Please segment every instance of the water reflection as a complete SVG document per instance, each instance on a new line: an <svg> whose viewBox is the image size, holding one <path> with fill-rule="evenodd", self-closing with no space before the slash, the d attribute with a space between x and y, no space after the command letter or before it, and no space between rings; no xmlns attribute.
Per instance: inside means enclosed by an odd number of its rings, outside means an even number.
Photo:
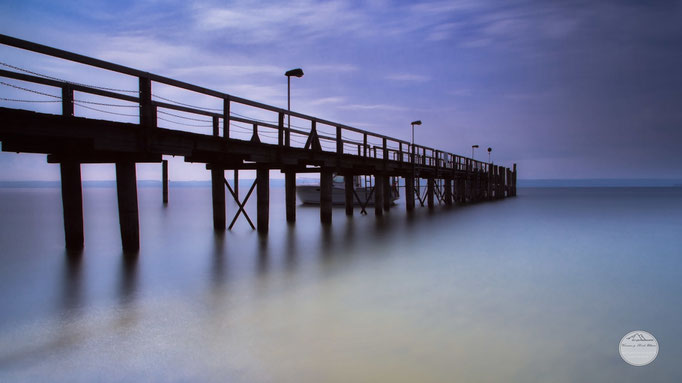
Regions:
<svg viewBox="0 0 682 383"><path fill-rule="evenodd" d="M284 247L285 255L284 253L285 265L288 271L294 271L298 264L297 248L296 227L294 223L288 223L286 229L285 243Z"/></svg>
<svg viewBox="0 0 682 383"><path fill-rule="evenodd" d="M226 275L226 257L225 232L215 231L214 236L213 253L212 260L211 275L213 286L219 288L224 284Z"/></svg>
<svg viewBox="0 0 682 383"><path fill-rule="evenodd" d="M65 251L63 256L64 260L64 268L61 289L62 290L61 309L66 312L69 312L79 308L83 303L84 288L83 285L83 252L82 251Z"/></svg>
<svg viewBox="0 0 682 383"><path fill-rule="evenodd" d="M267 234L258 233L257 264L257 272L258 276L262 276L267 274L270 265L269 254L269 249L268 242L269 238Z"/></svg>
<svg viewBox="0 0 682 383"><path fill-rule="evenodd" d="M121 305L127 305L132 304L135 300L138 282L138 255L133 256L124 254L121 258L121 264L119 280L119 301Z"/></svg>

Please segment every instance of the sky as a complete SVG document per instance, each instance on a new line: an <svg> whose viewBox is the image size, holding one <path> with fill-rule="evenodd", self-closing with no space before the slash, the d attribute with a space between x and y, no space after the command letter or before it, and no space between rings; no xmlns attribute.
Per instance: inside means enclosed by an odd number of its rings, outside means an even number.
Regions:
<svg viewBox="0 0 682 383"><path fill-rule="evenodd" d="M306 75L292 80L292 110L409 141L411 120L423 120L415 133L417 143L470 157L472 144L481 145L474 157L487 160L486 147L492 147L492 161L507 166L518 163L520 179L586 178L682 178L682 18L682 1L430 1L420 2L380 0L362 1L165 1L147 0L106 2L87 0L61 1L8 0L0 3L0 33L118 63L279 107L287 107L285 70L302 67ZM37 58L0 46L0 61L72 81L135 87L135 82L103 76L84 69ZM44 155L0 153L0 180L59 179L58 166L47 164ZM176 157L171 164L171 180L209 179L202 164L189 165ZM113 179L113 165L86 165L84 179ZM140 179L158 179L159 165L137 165ZM0 85L0 97L16 96L16 89ZM0 101L0 106L32 108L26 105Z"/></svg>

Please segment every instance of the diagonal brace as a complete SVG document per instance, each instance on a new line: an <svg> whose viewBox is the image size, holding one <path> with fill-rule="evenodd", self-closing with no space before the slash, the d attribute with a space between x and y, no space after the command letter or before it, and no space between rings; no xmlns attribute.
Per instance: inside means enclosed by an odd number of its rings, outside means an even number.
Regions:
<svg viewBox="0 0 682 383"><path fill-rule="evenodd" d="M370 187L370 192L365 202L363 204L363 202L360 198L355 189L353 189L353 193L361 208L361 214L363 214L367 215L366 208L373 195L374 191L374 187Z"/></svg>
<svg viewBox="0 0 682 383"><path fill-rule="evenodd" d="M237 204L239 208L227 230L231 230L233 227L240 214L244 213L243 214L250 225L255 231L255 226L249 217L244 208L254 189L256 185L256 181L253 183L243 201L244 202L240 202L238 196L229 184L225 178L224 182L231 194L234 200Z"/></svg>

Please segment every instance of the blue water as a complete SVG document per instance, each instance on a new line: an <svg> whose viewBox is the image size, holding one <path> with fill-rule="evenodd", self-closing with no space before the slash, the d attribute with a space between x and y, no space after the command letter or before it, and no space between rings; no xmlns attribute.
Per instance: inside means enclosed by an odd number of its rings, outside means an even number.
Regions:
<svg viewBox="0 0 682 383"><path fill-rule="evenodd" d="M431 214L425 207L408 217L401 202L380 220L371 215L346 218L343 208L335 209L331 229L319 225L319 209L299 206L296 225L285 225L282 188L271 189L270 235L259 237L242 218L233 231L215 235L212 228L210 188L171 188L170 205L163 207L159 188L139 188L141 251L136 260L121 255L115 188L84 188L85 249L81 256L68 256L64 250L59 188L0 189L0 381L56 381L361 382L643 382L682 382L682 293L682 188L573 188L520 189L517 198L450 209L438 207ZM625 363L618 354L619 339L633 329L653 333L660 345L659 356L649 365L636 368ZM228 204L228 219L236 212L235 204ZM254 217L255 200L246 209Z"/></svg>

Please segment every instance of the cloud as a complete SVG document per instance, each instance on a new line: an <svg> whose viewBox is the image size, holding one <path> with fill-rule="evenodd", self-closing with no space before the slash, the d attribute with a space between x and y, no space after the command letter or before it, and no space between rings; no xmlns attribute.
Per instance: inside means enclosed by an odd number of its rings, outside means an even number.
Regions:
<svg viewBox="0 0 682 383"><path fill-rule="evenodd" d="M361 35L371 27L370 18L344 1L329 1L322 3L305 0L284 3L270 4L256 4L252 2L238 2L231 4L229 8L219 6L198 4L194 8L194 16L195 24L199 30L210 31L229 31L237 35L231 40L236 43L249 44L317 38L332 35L346 34Z"/></svg>
<svg viewBox="0 0 682 383"><path fill-rule="evenodd" d="M484 1L476 0L449 0L447 1L433 1L420 3L410 7L412 12L421 14L440 15L447 13L469 11L481 8L485 3Z"/></svg>
<svg viewBox="0 0 682 383"><path fill-rule="evenodd" d="M206 75L234 76L257 75L266 75L279 76L284 72L284 68L271 65L202 65L198 66L194 66L178 68L171 71L171 75L189 76Z"/></svg>
<svg viewBox="0 0 682 383"><path fill-rule="evenodd" d="M202 57L199 51L193 47L177 43L166 42L158 39L135 35L121 35L112 37L102 37L97 45L106 48L101 48L97 50L96 56L101 59L145 70L151 70L166 69L170 67L176 66L180 63L185 63L196 60L196 57Z"/></svg>
<svg viewBox="0 0 682 383"><path fill-rule="evenodd" d="M358 67L354 65L350 64L323 64L321 65L308 65L307 68L315 72L350 72L357 71Z"/></svg>
<svg viewBox="0 0 682 383"><path fill-rule="evenodd" d="M349 105L339 106L340 109L353 110L378 110L391 111L402 110L404 109L397 106L383 104L351 104Z"/></svg>
<svg viewBox="0 0 682 383"><path fill-rule="evenodd" d="M426 82L430 80L430 77L424 75L420 75L407 73L401 73L397 74L391 74L384 77L389 80L395 81L408 82Z"/></svg>
<svg viewBox="0 0 682 383"><path fill-rule="evenodd" d="M326 98L321 98L310 101L307 102L308 105L315 106L331 104L337 104L342 102L346 99L342 97L324 97Z"/></svg>

